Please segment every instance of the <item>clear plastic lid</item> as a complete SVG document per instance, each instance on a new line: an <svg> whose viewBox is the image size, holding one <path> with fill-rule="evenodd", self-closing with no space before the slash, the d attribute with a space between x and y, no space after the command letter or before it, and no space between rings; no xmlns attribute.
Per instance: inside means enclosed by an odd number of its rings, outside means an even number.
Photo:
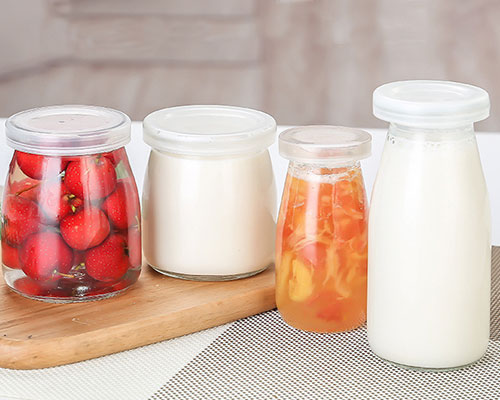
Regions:
<svg viewBox="0 0 500 400"><path fill-rule="evenodd" d="M196 156L217 156L242 154L261 151L267 148L275 141L276 127L276 121L269 115L259 111L245 108L215 105L192 105L175 107L159 110L148 115L143 122L144 134L144 141L152 147L156 149L178 154Z"/></svg>
<svg viewBox="0 0 500 400"><path fill-rule="evenodd" d="M30 153L57 156L65 156L94 154L106 152L122 147L130 141L130 129L131 121L127 115L119 111L103 107L76 105L60 105L26 110L13 115L6 122L6 129L7 143L14 149Z"/></svg>
<svg viewBox="0 0 500 400"><path fill-rule="evenodd" d="M373 94L373 112L376 117L382 120L403 125L430 128L437 128L457 126L469 124L485 119L489 116L490 104L488 93L481 88L466 84L446 81L418 80L402 81L385 84L377 88Z"/></svg>
<svg viewBox="0 0 500 400"><path fill-rule="evenodd" d="M349 162L363 159L369 157L371 153L371 135L363 130L345 127L335 126L326 126L319 125L315 126L305 126L292 128L282 132L279 137L279 152L283 157L292 161L321 164Z"/></svg>

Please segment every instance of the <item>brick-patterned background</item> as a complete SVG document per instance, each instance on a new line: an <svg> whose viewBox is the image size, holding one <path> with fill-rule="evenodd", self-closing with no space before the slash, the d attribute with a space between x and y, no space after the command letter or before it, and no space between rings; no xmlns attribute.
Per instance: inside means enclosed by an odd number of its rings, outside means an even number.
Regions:
<svg viewBox="0 0 500 400"><path fill-rule="evenodd" d="M368 127L384 125L371 116L371 93L376 86L387 81L419 78L450 79L479 85L489 90L492 98L492 117L479 127L485 130L500 130L500 0L148 0L0 0L0 116L7 116L17 111L40 105L68 103L85 103L105 105L119 109L139 120L152 110L178 104L201 103L232 104L257 108L272 113L281 124L328 123Z"/></svg>

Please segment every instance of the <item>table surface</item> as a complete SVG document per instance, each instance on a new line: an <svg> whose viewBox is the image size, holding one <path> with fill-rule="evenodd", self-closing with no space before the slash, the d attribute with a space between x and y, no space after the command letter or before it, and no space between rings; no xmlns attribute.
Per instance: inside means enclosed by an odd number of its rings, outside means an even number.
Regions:
<svg viewBox="0 0 500 400"><path fill-rule="evenodd" d="M257 329L255 323L264 326L271 317L264 315L255 317L242 325L238 322L136 349L70 365L34 371L19 371L0 369L0 399L84 399L97 398L116 399L181 398L188 393L182 385L191 377L198 380L197 367L213 350L213 343L220 351L220 342L226 331L231 339L236 329ZM493 244L500 244L500 181L497 176L500 159L496 154L500 146L500 133L479 133L477 137L485 174L489 189L492 206L493 230ZM141 189L147 161L149 149L142 141L141 125L135 121L132 128L132 142L126 147L139 185ZM363 162L364 174L368 193L370 194L378 166L386 131L368 129L373 135L372 157ZM281 193L286 172L287 162L279 157L276 144L270 149L279 192ZM259 393L251 391L252 376L240 371L235 382L246 382L247 392L222 392L229 397L254 398ZM495 365L497 372L500 368L500 335L496 335L491 342L487 363ZM4 138L0 138L0 176L5 176L12 151L5 145ZM222 394L201 391L206 382L186 382L193 387L192 398L201 393L205 397L221 398ZM500 296L497 292L492 299L496 301L492 318L500 320ZM273 363L265 374L284 374ZM456 386L452 377L442 385ZM355 332L364 341L364 328ZM300 382L287 382L288 387L300 386ZM390 367L389 374L398 374L398 369ZM298 398L300 393L308 398L303 388L296 393ZM0 120L0 133L3 133L4 122ZM497 393L490 398L500 398L500 387ZM418 373L409 371L411 377L416 377ZM473 371L478 371L482 364L478 364ZM271 392L267 392L263 397L271 397ZM292 392L280 392L282 397ZM170 393L169 387L173 388L176 394ZM217 388L217 382L211 382L212 386ZM439 397L445 399L447 391ZM348 387L353 383L346 380ZM226 362L224 358L216 362ZM500 266L500 249L498 260ZM390 398L382 392L382 396Z"/></svg>

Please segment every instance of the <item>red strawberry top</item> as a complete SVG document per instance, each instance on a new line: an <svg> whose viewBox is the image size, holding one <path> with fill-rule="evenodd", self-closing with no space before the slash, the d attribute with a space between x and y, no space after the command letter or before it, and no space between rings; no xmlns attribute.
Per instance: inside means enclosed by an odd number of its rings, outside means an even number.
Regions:
<svg viewBox="0 0 500 400"><path fill-rule="evenodd" d="M73 257L73 253L64 241L60 235L54 232L41 232L29 236L20 249L19 258L23 267L22 268L26 275L35 280L44 280L56 278L61 274L66 274L72 267Z"/></svg>
<svg viewBox="0 0 500 400"><path fill-rule="evenodd" d="M55 182L50 182L39 191L38 198L38 204L44 215L44 222L48 224L57 224L67 215L76 213L83 205L83 200L70 193L70 192L62 182L59 181Z"/></svg>
<svg viewBox="0 0 500 400"><path fill-rule="evenodd" d="M129 228L128 232L127 241L127 252L129 256L130 265L136 268L141 266L142 262L141 234L140 230L139 230L138 226L134 226Z"/></svg>
<svg viewBox="0 0 500 400"><path fill-rule="evenodd" d="M98 155L96 156L83 156L77 161L70 162L66 170L64 181L67 188L71 193L80 198L84 199L88 198L92 201L101 199L107 196L114 191L117 178L115 168L109 158Z"/></svg>
<svg viewBox="0 0 500 400"><path fill-rule="evenodd" d="M6 195L3 205L3 211L2 239L13 245L19 245L25 240L27 236L38 231L41 226L41 216L37 204L29 199L14 195Z"/></svg>
<svg viewBox="0 0 500 400"><path fill-rule="evenodd" d="M30 178L26 178L24 179L18 180L11 182L7 182L7 193L12 194L29 199L30 200L37 201L40 184L41 182L37 180Z"/></svg>
<svg viewBox="0 0 500 400"><path fill-rule="evenodd" d="M67 244L74 249L79 250L85 250L98 245L107 237L110 232L110 225L108 219L102 210L96 207L91 206L89 207L84 207L75 214L66 216L60 223L60 230L63 237Z"/></svg>
<svg viewBox="0 0 500 400"><path fill-rule="evenodd" d="M116 190L106 198L102 205L102 209L105 211L111 222L117 229L125 229L133 225L137 225L140 217L139 209L140 211L139 201L136 188L130 183L118 182L116 186Z"/></svg>
<svg viewBox="0 0 500 400"><path fill-rule="evenodd" d="M68 162L58 157L51 157L42 155L26 153L18 151L16 151L15 155L18 165L25 175L31 178L39 180L41 179L52 178L61 173L67 166Z"/></svg>
<svg viewBox="0 0 500 400"><path fill-rule="evenodd" d="M2 263L10 268L17 269L21 268L19 259L18 248L11 246L4 240L1 241L2 255Z"/></svg>
<svg viewBox="0 0 500 400"><path fill-rule="evenodd" d="M121 235L115 234L110 236L100 245L86 252L85 262L87 273L96 280L103 281L115 281L122 277L126 272L129 266L129 258L127 252L127 240Z"/></svg>

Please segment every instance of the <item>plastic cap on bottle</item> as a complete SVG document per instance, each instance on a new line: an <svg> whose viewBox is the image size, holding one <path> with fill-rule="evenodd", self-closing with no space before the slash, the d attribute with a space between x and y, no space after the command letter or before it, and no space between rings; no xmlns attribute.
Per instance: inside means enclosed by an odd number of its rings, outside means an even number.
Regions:
<svg viewBox="0 0 500 400"><path fill-rule="evenodd" d="M371 153L371 135L363 130L345 127L335 126L317 125L315 126L305 126L292 128L282 132L279 137L279 152L283 157L292 161L307 163L335 163L355 161L369 157Z"/></svg>
<svg viewBox="0 0 500 400"><path fill-rule="evenodd" d="M466 84L447 81L421 80L411 80L409 81L401 81L384 84L376 89L373 94L373 114L379 119L393 123L409 126L415 126L429 128L439 128L466 125L485 119L489 116L490 104L488 92L478 87Z"/></svg>

